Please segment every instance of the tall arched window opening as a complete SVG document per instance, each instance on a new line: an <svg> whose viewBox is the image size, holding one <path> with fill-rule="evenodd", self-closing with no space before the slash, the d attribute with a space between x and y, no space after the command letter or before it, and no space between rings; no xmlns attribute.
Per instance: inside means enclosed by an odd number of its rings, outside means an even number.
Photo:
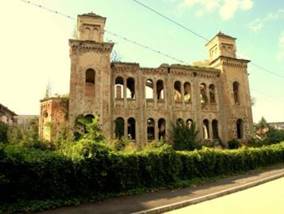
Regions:
<svg viewBox="0 0 284 214"><path fill-rule="evenodd" d="M181 84L181 83L180 81L176 81L174 84L174 98L175 102L181 102L182 100Z"/></svg>
<svg viewBox="0 0 284 214"><path fill-rule="evenodd" d="M236 122L236 127L237 137L238 139L242 139L243 137L243 120L242 119L238 119Z"/></svg>
<svg viewBox="0 0 284 214"><path fill-rule="evenodd" d="M148 99L153 99L154 97L154 87L153 80L149 79L147 79L145 87L145 98Z"/></svg>
<svg viewBox="0 0 284 214"><path fill-rule="evenodd" d="M159 132L158 134L159 140L165 140L166 134L166 123L165 119L162 118L158 120L158 126Z"/></svg>
<svg viewBox="0 0 284 214"><path fill-rule="evenodd" d="M150 118L147 120L147 137L148 141L151 141L155 139L155 123L154 119Z"/></svg>
<svg viewBox="0 0 284 214"><path fill-rule="evenodd" d="M87 69L85 73L85 82L88 83L94 84L95 82L95 71L92 69Z"/></svg>
<svg viewBox="0 0 284 214"><path fill-rule="evenodd" d="M215 89L215 85L213 84L212 83L209 87L209 96L210 102L211 104L215 104L216 102Z"/></svg>
<svg viewBox="0 0 284 214"><path fill-rule="evenodd" d="M209 139L210 138L209 129L209 122L206 118L204 121L203 119L203 139Z"/></svg>
<svg viewBox="0 0 284 214"><path fill-rule="evenodd" d="M135 99L135 82L134 78L131 78L131 77L127 79L127 93L126 95L128 99Z"/></svg>
<svg viewBox="0 0 284 214"><path fill-rule="evenodd" d="M239 83L235 81L233 84L233 88L234 102L236 104L240 104L239 95Z"/></svg>
<svg viewBox="0 0 284 214"><path fill-rule="evenodd" d="M132 140L135 140L136 138L136 122L134 118L129 118L128 121L128 138Z"/></svg>
<svg viewBox="0 0 284 214"><path fill-rule="evenodd" d="M213 139L219 139L218 123L218 122L215 118L212 122L212 127L213 135Z"/></svg>
<svg viewBox="0 0 284 214"><path fill-rule="evenodd" d="M184 85L184 101L185 103L189 103L191 100L191 86L189 82L185 82Z"/></svg>
<svg viewBox="0 0 284 214"><path fill-rule="evenodd" d="M200 86L200 101L202 106L203 104L203 106L207 104L208 103L207 92L207 88L205 83L201 83Z"/></svg>
<svg viewBox="0 0 284 214"><path fill-rule="evenodd" d="M159 100L163 100L164 98L164 85L162 80L158 80L156 84L157 85L156 89L157 87L157 99Z"/></svg>
<svg viewBox="0 0 284 214"><path fill-rule="evenodd" d="M189 128L191 128L193 121L192 119L188 119L186 122L186 126Z"/></svg>
<svg viewBox="0 0 284 214"><path fill-rule="evenodd" d="M124 98L124 81L122 77L117 77L115 81L115 97L116 99L120 99Z"/></svg>
<svg viewBox="0 0 284 214"><path fill-rule="evenodd" d="M123 118L120 117L116 119L115 122L115 136L117 139L121 139L124 135L124 129L125 123Z"/></svg>

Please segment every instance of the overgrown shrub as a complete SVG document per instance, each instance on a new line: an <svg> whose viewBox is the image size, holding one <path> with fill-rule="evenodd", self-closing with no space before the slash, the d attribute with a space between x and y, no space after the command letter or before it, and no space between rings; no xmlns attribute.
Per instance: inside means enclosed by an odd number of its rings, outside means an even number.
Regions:
<svg viewBox="0 0 284 214"><path fill-rule="evenodd" d="M228 148L231 149L236 149L240 148L241 144L239 140L235 139L228 141Z"/></svg>
<svg viewBox="0 0 284 214"><path fill-rule="evenodd" d="M198 132L196 128L196 124L193 122L190 127L182 120L181 121L177 121L175 125L172 125L172 126L173 148L176 150L189 150L200 149L201 147L200 143L197 139Z"/></svg>
<svg viewBox="0 0 284 214"><path fill-rule="evenodd" d="M284 162L284 143L258 148L243 148L236 150L219 150L206 148L201 150L189 151L174 151L170 146L165 145L149 150L139 152L127 153L116 153L107 148L104 143L95 143L87 139L82 139L72 146L69 151L65 153L45 151L16 145L9 145L5 147L0 147L0 186L1 192L0 197L0 201L14 202L19 199L24 200L33 200L38 199L42 200L59 198L60 199L71 197L88 197L100 194L114 193L126 191L135 188L148 188L164 186L170 184L183 180L188 180L196 178L218 176L257 168L276 163Z"/></svg>

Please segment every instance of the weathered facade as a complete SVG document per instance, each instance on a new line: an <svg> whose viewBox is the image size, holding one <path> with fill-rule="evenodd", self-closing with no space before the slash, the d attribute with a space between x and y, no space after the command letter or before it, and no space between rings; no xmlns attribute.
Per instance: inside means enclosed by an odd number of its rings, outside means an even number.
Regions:
<svg viewBox="0 0 284 214"><path fill-rule="evenodd" d="M245 140L249 138L252 125L252 116L247 67L249 61L236 58L236 47L235 38L219 33L206 44L209 54L209 59L201 63L197 63L193 66L176 64L172 65L163 64L157 68L142 68L136 63L111 62L110 57L114 44L103 41L106 18L91 13L78 16L77 30L78 38L69 40L71 65L70 91L69 98L68 123L72 126L79 115L91 116L99 115L105 136L109 138L114 138L121 135L127 136L137 143L141 144L156 139L169 139L171 124L181 119L189 125L194 121L200 132L200 138L211 140L220 138L224 143L234 138ZM51 99L41 101L41 108L40 131L42 137L46 139L52 139L52 134L45 135L44 127L47 122L57 121L57 125L65 119L56 119L55 109L52 104L56 99ZM120 127L118 131L118 123Z"/></svg>

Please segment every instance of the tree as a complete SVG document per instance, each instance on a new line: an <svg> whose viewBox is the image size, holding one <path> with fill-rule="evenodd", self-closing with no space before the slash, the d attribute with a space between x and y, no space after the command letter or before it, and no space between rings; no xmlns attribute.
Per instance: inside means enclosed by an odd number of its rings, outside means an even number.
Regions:
<svg viewBox="0 0 284 214"><path fill-rule="evenodd" d="M262 139L266 137L266 135L270 128L269 125L264 117L262 117L260 121L256 124L256 134Z"/></svg>
<svg viewBox="0 0 284 214"><path fill-rule="evenodd" d="M84 117L83 115L79 115L81 116L78 116L75 122L75 130L74 134L75 136L75 140L78 140L83 138L86 139L97 141L102 141L104 138L101 127L99 124L99 119L96 115L96 117Z"/></svg>
<svg viewBox="0 0 284 214"><path fill-rule="evenodd" d="M6 143L7 141L7 135L8 127L5 123L1 122L0 123L0 143Z"/></svg>
<svg viewBox="0 0 284 214"><path fill-rule="evenodd" d="M200 141L197 140L197 136L199 132L196 128L196 125L193 121L190 127L182 120L181 121L177 121L177 123L172 125L172 126L173 148L176 150L192 150L201 148Z"/></svg>

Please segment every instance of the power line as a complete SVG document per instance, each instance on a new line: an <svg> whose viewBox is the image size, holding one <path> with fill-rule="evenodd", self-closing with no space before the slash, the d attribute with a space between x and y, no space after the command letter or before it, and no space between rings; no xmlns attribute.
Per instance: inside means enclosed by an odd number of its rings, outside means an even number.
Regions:
<svg viewBox="0 0 284 214"><path fill-rule="evenodd" d="M186 63L185 61L169 55L170 54L163 53L163 52L146 45L143 44L130 39L124 36L111 31L105 29L104 32L108 33L108 34L123 40L129 43L131 43L139 47L146 49L162 56L173 60L180 63ZM65 14L53 9L51 9L43 5L35 3L31 1L27 0L19 0L27 4L29 4L46 11L54 14L59 15L71 20L76 20L76 18Z"/></svg>
<svg viewBox="0 0 284 214"><path fill-rule="evenodd" d="M206 41L210 41L209 39L205 37L186 26L165 15L160 12L157 10L145 4L140 1L136 0L131 0L140 6L144 8L145 8L153 13L154 13L172 23L196 36ZM262 66L255 63L251 62L251 64L260 70L264 71L268 73L276 76L282 78L284 78L284 76L281 75L275 72L273 72Z"/></svg>
<svg viewBox="0 0 284 214"><path fill-rule="evenodd" d="M200 34L195 32L189 28L184 25L179 23L173 19L163 14L147 5L137 0L131 0L143 7L149 10L163 18L174 24L187 31L188 31L198 37L206 41L208 41L210 40L206 38Z"/></svg>
<svg viewBox="0 0 284 214"><path fill-rule="evenodd" d="M264 71L278 77L283 78L284 78L284 76L277 73L273 72L266 68L262 66L255 63L251 62L251 66L252 65L260 70Z"/></svg>
<svg viewBox="0 0 284 214"><path fill-rule="evenodd" d="M137 42L126 37L110 31L109 30L105 30L105 32L111 35L123 40L127 42L148 50L165 57L171 59L180 63L185 63L185 61L169 55L158 50L150 47L141 43ZM156 10L145 4L137 0L131 0L143 7L149 10L163 18L180 27L185 30L202 39L206 41L210 40L206 38L187 27L170 18ZM41 4L38 4L28 0L19 0L27 4L29 4L54 14L59 15L71 20L75 20L76 18L53 9L51 9ZM255 63L251 62L251 64L260 70L264 71L272 75L282 78L284 78L284 76L281 75L277 73L273 72L262 66Z"/></svg>

